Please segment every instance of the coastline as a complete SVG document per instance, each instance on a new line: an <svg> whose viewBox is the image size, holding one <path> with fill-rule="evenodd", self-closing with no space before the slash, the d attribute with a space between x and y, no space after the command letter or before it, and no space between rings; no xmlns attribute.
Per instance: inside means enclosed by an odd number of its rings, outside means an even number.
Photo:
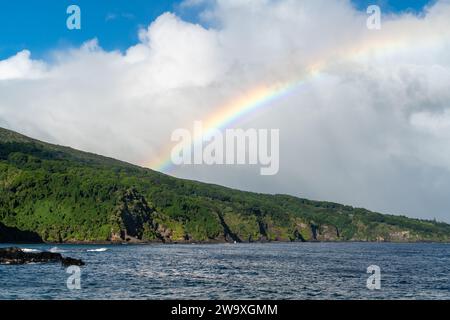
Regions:
<svg viewBox="0 0 450 320"><path fill-rule="evenodd" d="M234 243L232 242L210 241L195 241L163 242L159 241L147 242L130 242L96 241L82 241L60 242L0 242L0 245L47 245L51 246L66 245L75 245L98 246L104 245L107 246L140 246L163 245L207 245L218 245L222 244L237 245L242 244L246 245L257 244L261 244L265 245L272 244L372 244L376 243L381 244L450 244L450 241L427 241L421 240L423 241L265 241L243 242L238 242Z"/></svg>

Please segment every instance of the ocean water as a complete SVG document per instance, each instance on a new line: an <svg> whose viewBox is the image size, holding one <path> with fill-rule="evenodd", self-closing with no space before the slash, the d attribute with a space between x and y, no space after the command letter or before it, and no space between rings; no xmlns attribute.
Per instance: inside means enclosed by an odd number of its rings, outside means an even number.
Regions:
<svg viewBox="0 0 450 320"><path fill-rule="evenodd" d="M450 300L450 244L337 243L271 243L267 244L170 245L57 245L16 245L23 248L38 250L52 250L74 258L82 258L87 264L81 268L80 290L69 290L66 283L69 275L60 264L35 264L18 266L0 265L0 299L441 299ZM377 265L381 270L381 289L369 290L367 286L367 267Z"/></svg>

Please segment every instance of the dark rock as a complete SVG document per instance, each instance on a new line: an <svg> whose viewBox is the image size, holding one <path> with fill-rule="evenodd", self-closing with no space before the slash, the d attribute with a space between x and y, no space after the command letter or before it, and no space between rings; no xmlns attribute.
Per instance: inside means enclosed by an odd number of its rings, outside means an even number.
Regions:
<svg viewBox="0 0 450 320"><path fill-rule="evenodd" d="M222 215L220 214L218 214L219 220L222 226L224 233L224 239L226 242L230 242L241 243L242 241L236 234L232 232L228 225L226 223Z"/></svg>
<svg viewBox="0 0 450 320"><path fill-rule="evenodd" d="M64 258L63 256L61 262L64 266L71 266L73 265L78 266L82 266L86 264L81 260L68 257Z"/></svg>
<svg viewBox="0 0 450 320"><path fill-rule="evenodd" d="M294 232L293 239L290 241L295 241L306 242L306 241L300 232L296 229Z"/></svg>
<svg viewBox="0 0 450 320"><path fill-rule="evenodd" d="M153 221L154 216L157 215L156 209L151 206L146 200L144 196L134 189L130 189L121 194L121 200L115 212L111 218L111 221L113 225L117 226L120 231L112 234L111 240L116 241L126 241L132 243L138 243L149 239L145 239L147 230L154 235L155 240L164 241L163 236L159 233L158 224Z"/></svg>
<svg viewBox="0 0 450 320"><path fill-rule="evenodd" d="M17 228L7 226L0 222L0 243L42 243L43 241L41 237L37 233L30 231L24 231Z"/></svg>
<svg viewBox="0 0 450 320"><path fill-rule="evenodd" d="M58 253L46 252L25 252L21 249L12 247L13 248L4 248L0 249L0 264L9 264L14 265L32 263L55 263L59 262L65 266L75 265L80 266L84 265L84 262L81 260L65 257Z"/></svg>

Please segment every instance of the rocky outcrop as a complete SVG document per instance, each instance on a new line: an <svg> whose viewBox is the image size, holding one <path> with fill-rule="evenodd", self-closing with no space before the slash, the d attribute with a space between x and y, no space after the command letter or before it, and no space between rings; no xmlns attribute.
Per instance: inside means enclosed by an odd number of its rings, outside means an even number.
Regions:
<svg viewBox="0 0 450 320"><path fill-rule="evenodd" d="M156 212L147 202L144 196L134 189L126 190L121 198L121 200L116 212L112 218L112 223L116 226L116 230L112 230L111 241L119 241L138 242L149 239L146 239L151 232L153 240L159 240L163 241L163 237L160 233L159 226L153 221L152 217Z"/></svg>
<svg viewBox="0 0 450 320"><path fill-rule="evenodd" d="M340 233L338 228L332 225L320 225L320 226L313 223L311 224L312 240L315 241L339 241L340 239Z"/></svg>
<svg viewBox="0 0 450 320"><path fill-rule="evenodd" d="M32 263L60 263L64 266L82 266L86 264L81 260L68 257L63 257L60 253L44 252L24 252L22 249L13 247L14 248L4 248L0 249L0 264L18 265Z"/></svg>
<svg viewBox="0 0 450 320"><path fill-rule="evenodd" d="M260 238L257 240L261 242L266 242L268 239L268 234L267 232L268 226L267 224L259 215L257 221L259 230Z"/></svg>
<svg viewBox="0 0 450 320"><path fill-rule="evenodd" d="M387 232L378 236L374 239L378 242L411 242L415 241L415 239L413 235L411 235L410 231L394 230L393 231Z"/></svg>
<svg viewBox="0 0 450 320"><path fill-rule="evenodd" d="M223 215L219 214L218 215L219 219L224 232L223 239L224 237L224 241L229 242L235 242L239 243L243 241L234 233L231 230L224 220Z"/></svg>
<svg viewBox="0 0 450 320"><path fill-rule="evenodd" d="M300 242L306 242L306 241L302 234L296 229L294 232L293 237L291 240L293 242L297 241Z"/></svg>

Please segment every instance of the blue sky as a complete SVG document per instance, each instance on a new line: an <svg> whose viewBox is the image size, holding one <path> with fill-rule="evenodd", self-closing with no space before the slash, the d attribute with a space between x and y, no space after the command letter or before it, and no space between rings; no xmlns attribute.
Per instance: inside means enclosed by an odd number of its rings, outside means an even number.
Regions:
<svg viewBox="0 0 450 320"><path fill-rule="evenodd" d="M351 0L357 8L364 10L368 6L374 4L378 5L386 12L399 12L406 11L416 13L420 13L425 6L430 3L434 3L436 0Z"/></svg>
<svg viewBox="0 0 450 320"><path fill-rule="evenodd" d="M89 39L97 37L104 49L122 49L137 42L137 30L142 26L147 25L162 13L166 11L173 11L179 1L167 0L150 1L145 0L40 0L4 1L0 4L0 59L24 49L30 49L35 57L44 55L50 49L78 45ZM72 4L80 5L82 16L82 30L69 31L66 27L66 8Z"/></svg>
<svg viewBox="0 0 450 320"><path fill-rule="evenodd" d="M24 49L29 49L35 58L44 58L49 50L71 46L77 46L85 41L97 37L102 47L108 50L115 49L123 50L137 42L137 32L140 27L147 25L162 13L168 11L173 11L189 20L195 20L194 16L180 10L180 0L160 0L156 1L142 0L38 0L11 0L0 3L0 59L4 59ZM385 11L396 12L408 10L419 12L430 0L351 0L356 7L363 10L370 4L378 3ZM78 4L82 10L82 30L70 31L65 27L66 17L66 8L71 4Z"/></svg>

